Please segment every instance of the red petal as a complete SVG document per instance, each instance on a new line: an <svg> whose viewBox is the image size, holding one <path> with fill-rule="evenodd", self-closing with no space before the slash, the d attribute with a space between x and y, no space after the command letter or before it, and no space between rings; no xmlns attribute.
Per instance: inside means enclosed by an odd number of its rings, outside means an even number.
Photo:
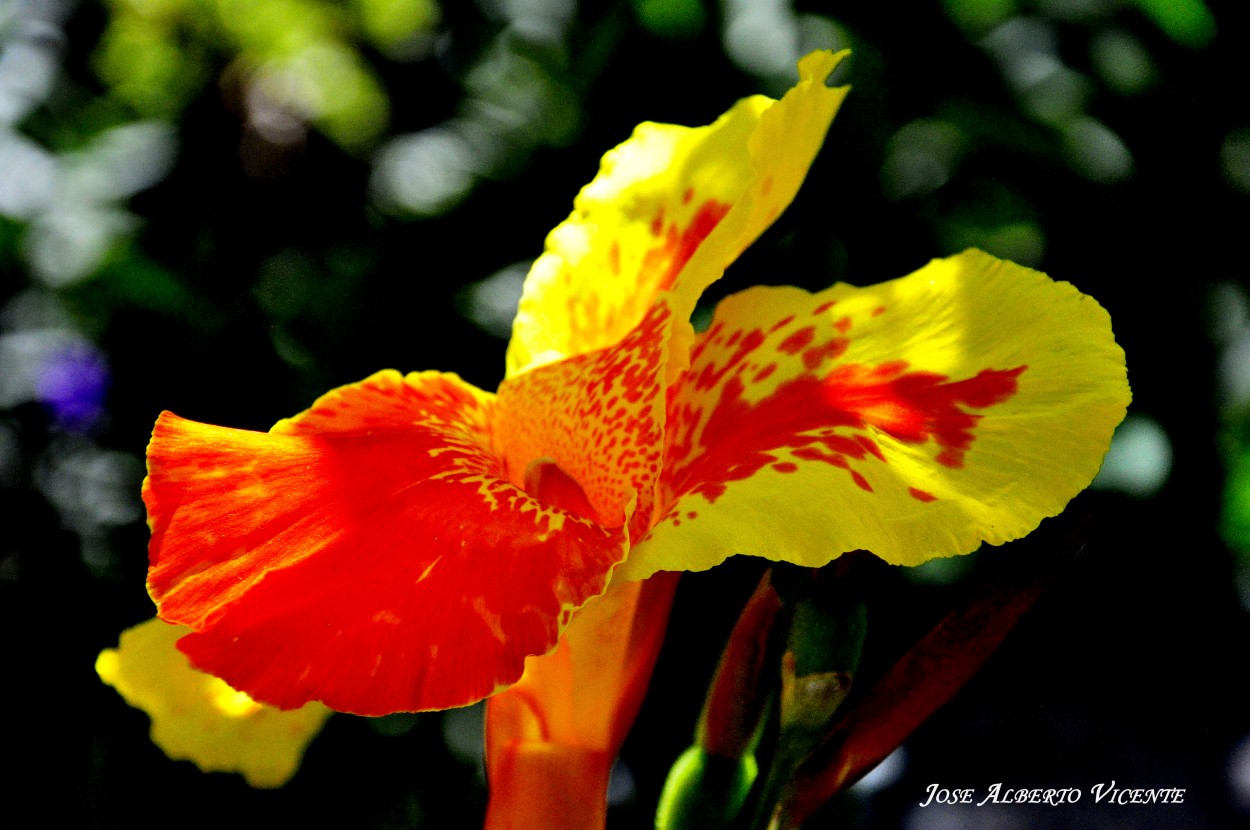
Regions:
<svg viewBox="0 0 1250 830"><path fill-rule="evenodd" d="M525 656L550 651L572 610L604 589L607 571L626 554L623 534L541 503L501 477L501 465L490 450L489 420L494 399L448 375L382 373L324 396L313 409L262 434L199 424L165 413L158 422L151 445L145 495L153 530L149 587L163 618L198 630L179 642L194 664L259 700L289 708L317 698L335 709L369 715L457 706L482 698L520 678Z"/></svg>

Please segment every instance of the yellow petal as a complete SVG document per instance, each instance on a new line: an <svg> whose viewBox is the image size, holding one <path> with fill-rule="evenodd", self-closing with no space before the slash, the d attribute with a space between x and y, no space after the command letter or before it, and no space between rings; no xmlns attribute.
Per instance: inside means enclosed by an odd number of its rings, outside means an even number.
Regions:
<svg viewBox="0 0 1250 830"><path fill-rule="evenodd" d="M1040 273L973 251L932 263L908 277L863 289L840 284L815 295L794 288L754 288L725 300L692 352L690 370L673 391L660 500L668 512L617 571L616 578L637 579L661 569L705 569L738 552L818 567L850 549L867 549L895 564L915 565L935 557L969 553L983 541L997 544L1026 535L1045 517L1057 514L1094 477L1129 400L1123 352L1114 342L1108 315L1093 299Z"/></svg>
<svg viewBox="0 0 1250 830"><path fill-rule="evenodd" d="M799 62L800 82L778 102L760 95L742 100L712 125L694 128L652 123L641 124L630 139L605 155L598 175L577 197L572 215L549 235L545 252L535 263L527 280L508 352L509 378L534 367L615 344L640 322L661 292L674 291L677 300L671 305L678 320L687 320L701 292L788 206L821 144L847 88L830 89L824 82L843 56L818 51ZM684 356L678 354L676 368L684 367Z"/></svg>
<svg viewBox="0 0 1250 830"><path fill-rule="evenodd" d="M294 775L306 747L332 712L317 702L289 712L258 704L215 677L192 669L186 657L175 646L176 641L191 630L153 619L122 632L118 649L105 649L97 658L96 671L104 682L115 688L130 705L146 711L152 719L151 739L172 759L193 761L203 772L223 771L242 774L252 787L269 788L282 786Z"/></svg>

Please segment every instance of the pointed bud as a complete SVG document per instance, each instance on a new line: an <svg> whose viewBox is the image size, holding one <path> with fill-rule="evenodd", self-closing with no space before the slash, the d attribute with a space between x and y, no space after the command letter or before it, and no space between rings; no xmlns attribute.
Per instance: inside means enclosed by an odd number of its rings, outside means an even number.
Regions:
<svg viewBox="0 0 1250 830"><path fill-rule="evenodd" d="M710 754L697 744L687 749L673 766L661 795L655 821L656 830L713 830L731 827L747 798L758 770L754 756L749 754L736 758L728 758Z"/></svg>
<svg viewBox="0 0 1250 830"><path fill-rule="evenodd" d="M776 661L773 631L782 604L766 573L740 615L728 640L707 695L696 732L696 743L684 752L671 769L662 794L656 818L656 830L715 830L732 826L748 796L758 770L754 752L769 699L776 684L771 668Z"/></svg>

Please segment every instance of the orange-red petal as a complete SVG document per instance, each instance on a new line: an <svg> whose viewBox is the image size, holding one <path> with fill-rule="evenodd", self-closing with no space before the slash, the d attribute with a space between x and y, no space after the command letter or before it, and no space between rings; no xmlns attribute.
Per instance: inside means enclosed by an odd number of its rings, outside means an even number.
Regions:
<svg viewBox="0 0 1250 830"><path fill-rule="evenodd" d="M487 770L491 792L486 824L488 830L537 827L550 828L587 828L602 827L609 771L640 706L664 636L678 574L663 573L643 582L614 583L608 591L578 612L553 653L528 659L522 680L488 701L486 722Z"/></svg>
<svg viewBox="0 0 1250 830"><path fill-rule="evenodd" d="M153 531L148 586L163 618L196 629L179 643L195 665L262 701L287 709L315 699L341 711L372 715L459 706L484 697L520 678L526 656L550 651L573 610L604 589L607 572L626 552L625 532L605 530L592 521L541 502L507 480L491 446L490 421L495 399L450 375L382 373L325 395L308 411L262 434L200 424L166 413L158 421L149 450L149 477L143 489Z"/></svg>

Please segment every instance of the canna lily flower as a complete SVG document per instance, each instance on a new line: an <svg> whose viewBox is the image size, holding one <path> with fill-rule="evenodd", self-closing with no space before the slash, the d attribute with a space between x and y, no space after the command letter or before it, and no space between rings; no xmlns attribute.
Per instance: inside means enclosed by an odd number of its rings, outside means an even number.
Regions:
<svg viewBox="0 0 1250 830"><path fill-rule="evenodd" d="M868 288L840 285L814 294L794 288L752 288L722 301L708 330L696 335L688 321L701 294L792 200L847 90L825 84L841 56L818 52L799 62L799 83L780 100L748 97L705 128L645 124L608 155L529 274L509 346L506 377L493 395L448 374L382 372L324 395L309 409L262 434L202 424L164 412L154 430L144 491L152 532L148 586L161 618L192 629L178 644L194 665L261 701L288 709L316 699L337 710L369 715L461 706L515 686L491 703L488 764L498 791L542 766L543 744L610 759L642 693L671 595L660 572L708 569L733 554L751 554L818 567L849 550L868 549L890 562L910 565L1018 538L1058 511L1093 478L1129 399L1124 363L1104 309L1068 284L974 251L931 263L910 276ZM618 692L599 704L572 690L592 678ZM618 666L610 682L589 668L596 662ZM605 783L602 763L593 775L568 781Z"/></svg>

